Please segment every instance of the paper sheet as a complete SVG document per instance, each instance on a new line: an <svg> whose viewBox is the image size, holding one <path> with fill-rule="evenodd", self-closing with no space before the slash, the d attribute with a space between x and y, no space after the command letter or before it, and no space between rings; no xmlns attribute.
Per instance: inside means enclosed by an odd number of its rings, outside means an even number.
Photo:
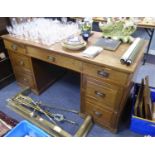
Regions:
<svg viewBox="0 0 155 155"><path fill-rule="evenodd" d="M103 48L101 47L93 46L88 47L86 50L85 49L82 53L82 54L84 57L93 58L98 55L98 54L102 52Z"/></svg>

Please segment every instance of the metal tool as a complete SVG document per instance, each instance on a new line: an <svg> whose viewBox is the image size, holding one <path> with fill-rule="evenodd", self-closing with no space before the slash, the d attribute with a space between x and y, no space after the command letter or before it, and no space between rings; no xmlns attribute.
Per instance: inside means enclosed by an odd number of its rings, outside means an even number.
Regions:
<svg viewBox="0 0 155 155"><path fill-rule="evenodd" d="M23 90L10 99L11 98L7 99L7 106L20 115L31 122L32 123L39 127L48 133L49 135L61 137L60 136L66 137L70 137L72 136L74 135L72 135L59 126L45 119L39 115L38 114L35 116L35 114L33 115L30 113L36 113L38 111L35 111L30 105L36 107L29 102L26 103L24 99L24 102L20 102L22 101L17 98L21 95L25 96L28 100L29 101L30 101L28 96L28 99L27 96L31 91L30 87ZM93 124L93 121L91 116L89 115L85 117L84 121L77 131L74 136L81 136L86 136L89 131L91 128ZM60 119L60 120L64 117L60 116L57 116L56 119ZM29 107L28 109L28 105L29 105ZM31 114L32 117L30 117ZM31 97L30 99L32 100ZM46 113L48 112L47 110ZM31 110L33 109L33 111ZM22 103L24 104L21 104Z"/></svg>
<svg viewBox="0 0 155 155"><path fill-rule="evenodd" d="M31 104L32 103L38 103L36 104L42 107L43 107L47 108L45 107L52 109L57 109L63 111L70 112L76 114L80 114L80 112L76 110L72 109L68 109L64 108L51 105L49 105L45 103L44 103L41 101L35 101L31 98L27 96L23 95L20 93L17 95L16 96L17 98L26 102L27 103Z"/></svg>
<svg viewBox="0 0 155 155"><path fill-rule="evenodd" d="M60 122L64 122L64 121L69 123L72 124L78 125L79 124L71 120L67 119L61 114L55 114L50 112L46 110L44 110L37 104L39 103L32 100L32 99L26 96L19 94L21 95L18 95L15 99L14 97L14 101L15 101L19 104L21 104L28 107L33 109L33 113L32 111L31 116L32 117L36 116L34 115L35 111L38 111L46 115L46 118L47 116L49 120L56 124L56 122L54 121Z"/></svg>
<svg viewBox="0 0 155 155"><path fill-rule="evenodd" d="M60 137L60 136L67 137L71 137L71 134L64 130L60 127L57 125L53 124L53 123L48 121L45 119L44 119L38 115L35 117L29 117L31 112L29 109L19 104L15 104L17 103L12 99L7 99L8 107L12 109L12 110L16 112L31 122L35 124L39 127L43 129L48 133L53 136Z"/></svg>
<svg viewBox="0 0 155 155"><path fill-rule="evenodd" d="M80 112L72 109L68 109L64 108L60 107L62 108L55 106L46 104L40 101L37 103L42 106L44 106L51 109L57 109L63 111L69 112L77 114L81 113Z"/></svg>
<svg viewBox="0 0 155 155"><path fill-rule="evenodd" d="M19 94L21 95L19 95L12 99L15 101L19 104L27 106L30 108L32 108L34 110L40 111L42 113L53 123L55 124L57 123L53 120L54 119L50 117L46 112L47 111L44 111L41 107L36 104L38 103L36 103L30 98L26 96ZM33 106L32 104L33 102Z"/></svg>
<svg viewBox="0 0 155 155"><path fill-rule="evenodd" d="M36 111L36 109L35 109L30 113L30 117L36 117L37 116Z"/></svg>
<svg viewBox="0 0 155 155"><path fill-rule="evenodd" d="M51 116L48 116L50 115L39 106L36 104L38 103L32 102L36 107L37 110L38 108L38 112L39 111L45 115L49 120L55 124L56 124L56 123Z"/></svg>
<svg viewBox="0 0 155 155"><path fill-rule="evenodd" d="M70 123L70 124L79 125L79 124L71 120L65 118L64 115L60 114L55 114L45 111L52 117L53 117L54 120L58 122L65 122L63 121Z"/></svg>

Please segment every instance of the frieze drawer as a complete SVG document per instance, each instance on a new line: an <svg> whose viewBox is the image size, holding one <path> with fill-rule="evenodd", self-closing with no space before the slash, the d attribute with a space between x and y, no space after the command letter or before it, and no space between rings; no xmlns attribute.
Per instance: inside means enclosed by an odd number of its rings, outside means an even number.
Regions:
<svg viewBox="0 0 155 155"><path fill-rule="evenodd" d="M51 52L37 48L29 47L27 47L27 54L32 57L39 58L37 59L43 60L50 63L60 66L62 66L69 69L76 71L81 72L82 67L82 63L79 61L65 56L56 54L53 52Z"/></svg>

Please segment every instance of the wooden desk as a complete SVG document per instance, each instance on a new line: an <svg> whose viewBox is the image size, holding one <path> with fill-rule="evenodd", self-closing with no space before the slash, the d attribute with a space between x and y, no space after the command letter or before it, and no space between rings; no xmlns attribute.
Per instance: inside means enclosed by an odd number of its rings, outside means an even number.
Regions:
<svg viewBox="0 0 155 155"><path fill-rule="evenodd" d="M93 117L95 122L113 131L117 131L119 121L122 111L124 107L132 85L132 78L136 70L139 65L143 55L146 44L142 47L141 51L135 61L132 65L128 67L120 63L120 59L129 46L128 44L123 44L114 52L106 50L93 59L90 59L83 57L81 51L76 52L63 49L60 43L58 43L50 47L28 41L21 40L17 38L14 38L8 35L1 36L4 40L5 45L9 52L9 54L17 81L20 85L25 86L31 86L34 92L39 93L45 89L48 85L52 83L53 77L56 78L56 74L60 73L59 69L53 67L50 72L50 67L45 66L48 64L54 64L54 66L60 66L59 68L63 67L80 73L81 77L81 112L85 114L91 114ZM89 39L88 46L92 45L102 34L98 32L94 32L94 33Z"/></svg>

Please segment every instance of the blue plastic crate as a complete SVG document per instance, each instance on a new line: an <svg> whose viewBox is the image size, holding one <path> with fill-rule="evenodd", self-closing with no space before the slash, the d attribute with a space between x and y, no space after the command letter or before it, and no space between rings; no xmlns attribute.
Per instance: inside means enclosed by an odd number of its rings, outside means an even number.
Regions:
<svg viewBox="0 0 155 155"><path fill-rule="evenodd" d="M28 137L26 136L31 137L49 137L49 135L39 128L29 122L25 120L23 121L22 121L18 124L4 136L7 137Z"/></svg>
<svg viewBox="0 0 155 155"><path fill-rule="evenodd" d="M130 130L132 130L132 131L142 135L149 135L154 137L155 135L155 122L149 120L134 116L133 114L131 120Z"/></svg>
<svg viewBox="0 0 155 155"><path fill-rule="evenodd" d="M144 135L149 135L154 137L155 135L155 122L150 120L145 119L135 116L132 114L130 128L130 130L139 134ZM151 98L152 102L155 102L155 88L151 88ZM138 89L137 88L139 88L139 84L138 87L136 84L136 88L137 90L135 90L133 98L133 106L134 108L134 104L136 99L136 95L138 91L137 92Z"/></svg>

